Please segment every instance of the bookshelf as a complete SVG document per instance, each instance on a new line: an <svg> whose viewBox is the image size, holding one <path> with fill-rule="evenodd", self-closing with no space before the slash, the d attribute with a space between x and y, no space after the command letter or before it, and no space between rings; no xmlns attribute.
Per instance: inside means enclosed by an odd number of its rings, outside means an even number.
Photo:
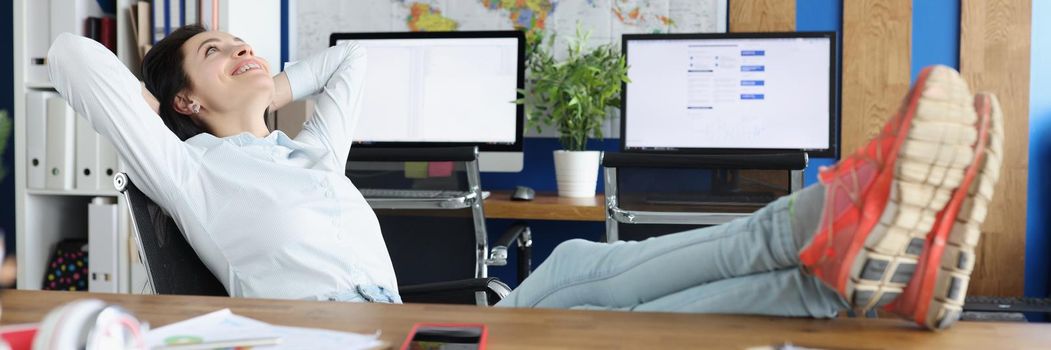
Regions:
<svg viewBox="0 0 1051 350"><path fill-rule="evenodd" d="M27 115L27 95L54 90L47 78L46 66L39 64L52 40L53 21L72 20L71 28L80 28L80 36L85 34L84 18L73 18L87 14L93 16L102 15L95 0L61 0L62 8L50 8L50 0L15 0L13 22L14 45L15 163L16 240L18 289L41 289L48 261L56 243L67 238L88 238L88 204L96 197L109 197L117 202L117 232L114 243L117 264L113 273L116 291L122 293L142 290L140 285L146 283L141 268L137 267L135 244L131 241L133 228L125 201L112 186L103 186L111 182L99 180L99 188L77 189L31 188L28 183L28 168L27 153L30 142L26 123L33 118L44 118L44 115ZM116 0L116 55L133 72L139 71L138 55L128 16L129 9L136 0ZM107 176L99 171L95 176ZM118 161L117 171L123 167Z"/></svg>

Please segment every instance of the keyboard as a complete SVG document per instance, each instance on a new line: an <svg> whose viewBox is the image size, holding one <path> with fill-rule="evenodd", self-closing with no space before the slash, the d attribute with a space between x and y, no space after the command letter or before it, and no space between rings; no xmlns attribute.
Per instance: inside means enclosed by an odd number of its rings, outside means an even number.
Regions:
<svg viewBox="0 0 1051 350"><path fill-rule="evenodd" d="M464 196L467 192L462 191L442 190L426 190L404 189L385 189L363 188L359 190L365 198L390 198L423 199L448 198L452 198ZM483 198L488 197L489 191L482 191Z"/></svg>
<svg viewBox="0 0 1051 350"><path fill-rule="evenodd" d="M998 297L976 296L970 296L965 299L964 311L1025 312L1034 312L1051 313L1051 298L1017 297Z"/></svg>

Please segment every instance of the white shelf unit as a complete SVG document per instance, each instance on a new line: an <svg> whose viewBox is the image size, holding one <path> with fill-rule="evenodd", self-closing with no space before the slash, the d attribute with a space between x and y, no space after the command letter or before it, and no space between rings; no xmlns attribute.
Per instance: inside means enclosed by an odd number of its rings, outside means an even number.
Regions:
<svg viewBox="0 0 1051 350"><path fill-rule="evenodd" d="M133 290L141 290L141 286L133 287L133 283L140 284L145 278L133 276L133 259L137 256L133 242L129 241L133 229L125 200L120 197L115 189L77 190L30 189L27 185L27 118L44 116L26 116L26 94L33 91L54 91L50 82L40 80L39 67L33 60L41 57L29 57L33 52L39 53L41 40L46 41L49 48L51 39L49 30L34 30L29 27L42 20L50 22L50 11L40 11L38 6L44 6L57 0L14 0L14 90L15 120L16 236L18 289L41 289L45 273L45 268L51 253L57 243L66 238L87 238L88 217L88 205L94 197L115 197L118 206L117 265L115 276L118 292L127 293ZM118 0L116 18L117 45L118 57L133 72L138 72L139 66L135 43L129 20L129 8L136 0ZM63 6L77 2L87 2L94 4L96 0L60 0ZM142 269L135 268L137 276Z"/></svg>

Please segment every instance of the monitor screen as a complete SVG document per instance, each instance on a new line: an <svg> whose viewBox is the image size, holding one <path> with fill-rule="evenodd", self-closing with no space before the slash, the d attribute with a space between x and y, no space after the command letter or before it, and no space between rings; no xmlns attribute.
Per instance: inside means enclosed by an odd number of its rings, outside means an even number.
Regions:
<svg viewBox="0 0 1051 350"><path fill-rule="evenodd" d="M524 34L519 31L497 31L493 32L397 33L334 33L329 42L333 45L345 40L354 40L367 49L368 59L361 116L354 137L355 143L360 146L396 147L401 146L443 146L478 145L481 151L521 151L523 107L514 103L523 84L524 60Z"/></svg>
<svg viewBox="0 0 1051 350"><path fill-rule="evenodd" d="M623 48L629 67L630 82L623 87L622 143L624 151L683 152L707 153L732 151L751 152L759 150L800 150L817 155L833 156L836 147L837 89L834 33L733 33L727 34L624 35Z"/></svg>

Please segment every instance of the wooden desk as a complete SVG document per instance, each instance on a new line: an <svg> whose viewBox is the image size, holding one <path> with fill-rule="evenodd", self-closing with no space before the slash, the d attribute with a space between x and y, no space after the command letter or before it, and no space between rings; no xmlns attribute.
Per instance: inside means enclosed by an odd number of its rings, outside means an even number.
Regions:
<svg viewBox="0 0 1051 350"><path fill-rule="evenodd" d="M690 314L671 314L530 309L485 309L467 306L427 305L391 305L174 296L155 296L7 290L0 292L3 308L1 324L37 322L54 306L79 298L93 297L121 305L156 327L227 307L237 314L279 325L311 327L366 333L382 330L381 339L399 346L414 322L480 322L489 325L489 349L565 348L570 349L742 348L791 342L796 345L824 348L858 348L983 349L1046 348L1051 342L1051 324L1033 324L962 322L943 332L924 332L906 321L890 319L846 319L824 320Z"/></svg>
<svg viewBox="0 0 1051 350"><path fill-rule="evenodd" d="M531 201L510 201L511 191L492 191L490 196L485 201L484 207L486 218L510 219L547 220L572 221L594 221L601 222L605 221L605 198L603 194L599 194L592 198L585 198L581 199L561 197L554 193L537 193L535 199Z"/></svg>

